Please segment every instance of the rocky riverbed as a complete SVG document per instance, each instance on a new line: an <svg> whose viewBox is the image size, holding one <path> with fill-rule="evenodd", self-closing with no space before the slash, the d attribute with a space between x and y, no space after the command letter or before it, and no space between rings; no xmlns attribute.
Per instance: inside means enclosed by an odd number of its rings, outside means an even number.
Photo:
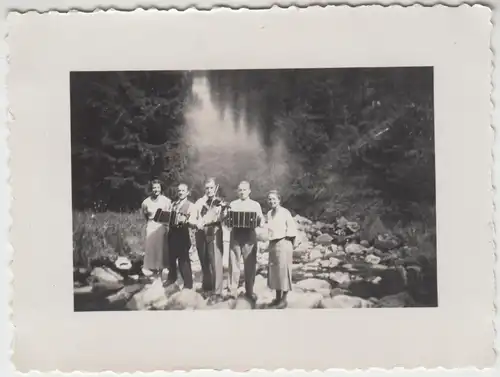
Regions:
<svg viewBox="0 0 500 377"><path fill-rule="evenodd" d="M293 256L294 263L292 272L293 290L288 296L288 309L317 308L363 308L433 306L437 305L435 258L431 259L417 247L406 246L403 240L386 231L380 221L371 224L369 229L361 230L359 224L341 218L334 224L315 222L300 216L295 216L299 229ZM238 299L229 298L213 306L199 293L201 288L201 268L194 252L192 265L195 278L195 286L193 290L182 289L182 280L166 288L160 278L153 279L142 272L141 259L132 260L125 258L114 260L94 261L91 269L80 268L74 270L74 305L76 311L109 310L128 310L257 309L266 309L274 297L274 292L267 287L267 265L268 261L267 244L263 241L259 246L257 273L254 290L258 298L255 306L241 295Z"/></svg>

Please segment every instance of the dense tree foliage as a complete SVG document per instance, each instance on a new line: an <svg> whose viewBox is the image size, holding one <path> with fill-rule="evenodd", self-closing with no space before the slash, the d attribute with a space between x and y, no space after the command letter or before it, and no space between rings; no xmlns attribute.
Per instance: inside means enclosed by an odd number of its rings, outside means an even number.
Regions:
<svg viewBox="0 0 500 377"><path fill-rule="evenodd" d="M433 68L364 68L360 69L321 69L299 70L213 71L206 73L212 99L221 113L229 109L236 124L256 132L266 153L255 157L248 151L225 153L215 150L200 157L199 151L182 136L186 125L186 110L197 103L192 91L193 79L201 73L185 72L114 72L74 73L71 77L73 196L74 207L122 210L137 208L147 192L147 183L151 178L160 177L168 187L182 179L192 184L196 195L200 195L202 182L206 175L217 175L226 193L234 188L240 179L251 179L254 189L254 197L261 200L268 188L278 185L287 206L293 210L318 219L331 219L340 215L361 220L366 216L376 215L395 223L417 221L433 229L435 214L433 83ZM286 160L287 170L273 164L276 145Z"/></svg>

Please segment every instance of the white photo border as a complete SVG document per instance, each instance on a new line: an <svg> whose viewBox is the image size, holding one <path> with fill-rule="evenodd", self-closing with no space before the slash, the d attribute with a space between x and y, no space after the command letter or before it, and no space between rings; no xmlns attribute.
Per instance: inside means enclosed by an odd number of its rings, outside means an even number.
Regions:
<svg viewBox="0 0 500 377"><path fill-rule="evenodd" d="M240 371L256 368L268 369L391 368L491 366L493 359L494 317L492 220L491 151L492 140L490 92L491 88L490 11L486 6L463 6L457 7L339 6L259 10L151 11L48 14L10 14L8 98L13 120L10 125L11 172L13 192L11 240L14 249L13 322L16 327L14 362L19 370L102 371L124 372L210 368ZM415 309L337 310L269 312L178 312L74 313L72 309L71 197L69 123L69 70L276 68L378 66L411 66L434 65L435 88L436 160L439 308ZM132 329L138 345L130 347L125 329ZM363 337L361 344L347 324L354 324ZM296 327L298 323L311 325L307 334ZM196 31L193 38L178 32L187 29ZM297 33L290 26L299 23L306 28ZM141 349L141 360L131 357L135 349ZM203 41L219 41L207 50ZM398 344L411 338L408 348ZM90 356L77 349L92 349ZM237 37L240 44L230 43L231 37ZM275 339L269 337L271 329L277 333ZM475 234L469 239L459 235ZM165 50L157 48L164 42Z"/></svg>

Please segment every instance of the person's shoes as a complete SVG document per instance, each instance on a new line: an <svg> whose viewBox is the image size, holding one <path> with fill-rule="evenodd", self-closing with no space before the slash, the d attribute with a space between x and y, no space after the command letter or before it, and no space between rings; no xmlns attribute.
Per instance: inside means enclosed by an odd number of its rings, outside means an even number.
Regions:
<svg viewBox="0 0 500 377"><path fill-rule="evenodd" d="M275 307L277 309L285 309L287 306L287 301L282 299Z"/></svg>
<svg viewBox="0 0 500 377"><path fill-rule="evenodd" d="M200 292L200 293L204 300L205 299L211 299L212 295L212 293L208 291L204 291Z"/></svg>
<svg viewBox="0 0 500 377"><path fill-rule="evenodd" d="M209 302L212 305L217 304L223 301L223 299L221 295L215 294L210 297Z"/></svg>
<svg viewBox="0 0 500 377"><path fill-rule="evenodd" d="M246 293L245 296L247 298L255 303L257 300L257 295L254 293L250 294Z"/></svg>
<svg viewBox="0 0 500 377"><path fill-rule="evenodd" d="M275 298L275 300L274 298L268 306L269 308L273 308L277 306L280 302L280 300L279 300Z"/></svg>

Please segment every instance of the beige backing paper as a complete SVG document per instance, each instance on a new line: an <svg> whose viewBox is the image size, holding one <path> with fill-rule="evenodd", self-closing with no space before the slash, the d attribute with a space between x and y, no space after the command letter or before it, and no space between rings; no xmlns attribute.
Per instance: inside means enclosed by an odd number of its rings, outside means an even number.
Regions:
<svg viewBox="0 0 500 377"><path fill-rule="evenodd" d="M490 9L481 6L431 7L334 6L261 10L153 11L80 13L14 14L9 15L9 51L8 101L13 120L10 126L11 171L13 196L11 240L14 250L12 320L16 328L13 361L19 371L37 370L134 372L138 371L206 369L296 369L426 367L489 367L494 362L494 289L492 227L493 218L491 172L492 165L491 90ZM420 66L434 66L439 308L365 309L265 311L73 312L69 71L86 70L152 70Z"/></svg>

